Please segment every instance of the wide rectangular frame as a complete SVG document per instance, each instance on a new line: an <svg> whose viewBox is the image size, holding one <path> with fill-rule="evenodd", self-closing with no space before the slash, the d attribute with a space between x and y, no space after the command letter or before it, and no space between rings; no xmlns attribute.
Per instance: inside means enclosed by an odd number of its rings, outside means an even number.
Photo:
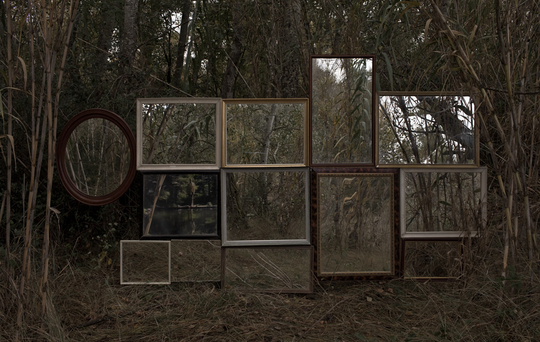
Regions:
<svg viewBox="0 0 540 342"><path fill-rule="evenodd" d="M387 96L469 96L473 101L473 94L460 92L436 91L377 91L374 107L374 117L375 133L374 138L375 152L374 159L377 167L392 168L445 168L478 168L480 165L480 158L479 119L475 110L473 119L474 127L474 163L468 164L387 164L380 164L379 155L380 157L380 145L379 136L380 132L379 121L379 117L378 113L379 109L380 97Z"/></svg>
<svg viewBox="0 0 540 342"><path fill-rule="evenodd" d="M482 224L484 229L487 221L487 167L471 168L439 168L404 168L400 169L400 227L401 239L406 240L426 241L429 240L435 241L454 240L460 240L466 237L477 237L481 233L477 230L468 232L466 231L441 231L419 232L406 232L406 192L404 188L406 185L406 180L405 178L407 173L480 173L481 177L481 185L480 197L482 202L481 213Z"/></svg>
<svg viewBox="0 0 540 342"><path fill-rule="evenodd" d="M137 101L137 132L136 136L137 152L137 170L160 171L185 170L219 170L221 163L221 146L222 140L221 136L222 130L221 98L139 98ZM215 136L216 134L215 148L216 160L214 164L147 164L143 163L143 140L142 105L145 104L216 104L215 124L216 128Z"/></svg>
<svg viewBox="0 0 540 342"><path fill-rule="evenodd" d="M322 280L365 280L394 278L400 276L402 271L401 268L399 224L400 217L399 212L399 196L400 186L399 169L387 168L376 168L370 167L362 168L320 167L322 168L312 168L311 175L311 233L314 249L314 268L317 277ZM392 177L393 188L392 195L392 206L393 212L392 216L393 226L392 246L391 271L382 273L378 272L349 272L329 273L321 272L320 267L320 235L319 208L320 204L319 175L352 175L358 176L374 174L387 175Z"/></svg>
<svg viewBox="0 0 540 342"><path fill-rule="evenodd" d="M269 249L284 250L309 250L310 255L309 268L310 277L309 284L307 289L294 289L283 287L285 288L269 289L256 289L250 290L246 289L242 289L243 291L252 292L282 293L313 293L313 246L308 245L302 246L272 246L250 246L222 247L222 267L221 284L221 288L226 288L227 284L226 278L227 263L227 259L226 255L228 250L241 249L248 250L246 249L261 250Z"/></svg>
<svg viewBox="0 0 540 342"><path fill-rule="evenodd" d="M221 244L221 240L205 240L183 239L171 239L171 282L193 283L221 283L221 272L223 261L222 257ZM175 269L177 265L175 261L182 258L194 258L190 255L185 255L181 251L175 255L176 252L175 247L179 244L193 245L202 244L210 244L212 248L217 249L211 253L219 253L219 264L215 267L217 275L216 279L211 279L202 277L199 279L182 279L178 280L174 275L176 274ZM199 268L202 273L207 269L207 264L202 261L196 255L197 262L203 262L204 264L202 267L198 264L193 266L189 261L184 261L184 264L186 264L193 268ZM210 255L206 252L200 252L207 259ZM174 253L172 253L174 249Z"/></svg>
<svg viewBox="0 0 540 342"><path fill-rule="evenodd" d="M220 173L218 170L190 170L168 171L146 171L142 171L143 177L147 175L171 175L194 174L204 174L216 176L217 184L217 191L218 191L216 199L217 203L217 221L216 223L217 227L216 234L208 235L149 235L144 234L145 229L144 224L144 183L141 189L141 196L142 200L141 207L141 217L143 223L141 229L141 240L192 240L190 239L199 240L220 240L221 236L221 193L222 189L220 184L221 180Z"/></svg>
<svg viewBox="0 0 540 342"><path fill-rule="evenodd" d="M449 242L460 243L462 240L436 240L414 239L410 239L406 240L401 240L401 268L403 276L402 280L425 281L430 281L441 282L450 281L450 282L459 280L459 276L407 276L406 273L406 268L407 270L405 258L407 257L406 244L410 242L420 242L424 243L435 242ZM462 243L459 247L460 263L461 272L463 273L463 263L464 247Z"/></svg>
<svg viewBox="0 0 540 342"><path fill-rule="evenodd" d="M376 86L375 88L376 80L376 55L364 54L366 55L310 55L309 72L309 132L308 143L309 141L309 165L315 167L321 168L328 167L372 167L376 165L375 160L376 148L375 143L376 133L375 118ZM371 135L372 139L371 148L371 162L367 163L313 163L313 146L312 142L313 132L313 113L312 115L313 107L312 85L313 79L313 59L318 59L316 58L326 59L363 58L372 60L372 85L371 118L372 122L371 127Z"/></svg>
<svg viewBox="0 0 540 342"><path fill-rule="evenodd" d="M158 240L121 240L120 243L120 284L123 285L169 285L171 282L171 246L170 241ZM154 244L161 244L163 243L167 245L168 249L168 281L164 282L140 282L124 281L124 271L123 258L124 244L131 243Z"/></svg>
<svg viewBox="0 0 540 342"><path fill-rule="evenodd" d="M306 168L257 168L253 169L243 168L229 168L221 170L221 204L222 208L221 212L222 246L254 246L307 245L311 245L310 222L310 217L309 213L310 205L310 175L309 168L305 167ZM235 173L233 172L248 173L275 172L305 172L304 178L305 186L304 194L305 198L305 229L306 239L289 239L267 240L229 240L227 232L227 212L226 208L227 204L226 177L228 173Z"/></svg>
<svg viewBox="0 0 540 342"><path fill-rule="evenodd" d="M262 98L248 99L242 99L236 98L234 99L223 99L222 102L222 143L222 153L221 151L222 160L221 164L223 167L244 168L290 167L304 167L309 165L309 152L310 148L309 131L309 106L310 100L302 98L286 98L280 99L276 98L260 99ZM227 105L230 104L305 104L303 126L304 124L304 146L303 150L304 158L304 162L300 164L290 163L292 164L228 164L227 159Z"/></svg>

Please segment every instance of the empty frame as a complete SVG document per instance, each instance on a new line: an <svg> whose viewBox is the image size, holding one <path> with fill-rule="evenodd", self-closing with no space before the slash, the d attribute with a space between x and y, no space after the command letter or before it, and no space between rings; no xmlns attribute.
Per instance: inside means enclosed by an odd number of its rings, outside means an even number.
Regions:
<svg viewBox="0 0 540 342"><path fill-rule="evenodd" d="M137 99L137 170L173 170L190 169L195 170L218 169L221 162L221 98L161 98L157 99Z"/></svg>
<svg viewBox="0 0 540 342"><path fill-rule="evenodd" d="M375 56L311 56L311 78L310 83L311 105L311 164L319 166L337 164L363 164L374 165L373 122L373 106L375 94L374 89Z"/></svg>
<svg viewBox="0 0 540 342"><path fill-rule="evenodd" d="M222 288L237 288L242 290L287 293L312 293L312 264L313 250L311 246L281 246L279 247L243 247L237 248L227 247L222 249L223 261Z"/></svg>
<svg viewBox="0 0 540 342"><path fill-rule="evenodd" d="M403 267L405 279L428 280L451 280L456 279L462 275L462 246L460 241L403 241L404 249L404 263Z"/></svg>
<svg viewBox="0 0 540 342"><path fill-rule="evenodd" d="M420 165L445 166L468 166L477 167L479 158L478 137L475 121L475 110L472 97L460 95L455 93L435 92L379 92L377 109L378 131L377 165L393 166L416 166Z"/></svg>
<svg viewBox="0 0 540 342"><path fill-rule="evenodd" d="M273 169L221 169L222 195L222 236L223 246L260 245L285 245L310 244L309 231L309 173L307 168L277 168Z"/></svg>
<svg viewBox="0 0 540 342"><path fill-rule="evenodd" d="M395 274L397 242L396 197L397 170L370 169L374 172L362 173L336 169L332 173L316 169L316 204L312 207L316 214L316 241L317 275L321 277L351 277L390 276Z"/></svg>
<svg viewBox="0 0 540 342"><path fill-rule="evenodd" d="M223 166L245 166L307 166L307 133L308 99L223 99L223 106Z"/></svg>
<svg viewBox="0 0 540 342"><path fill-rule="evenodd" d="M195 237L204 238L218 238L220 233L219 226L220 217L219 194L219 172L201 172L195 173L177 172L175 173L144 173L143 178L143 238L191 238Z"/></svg>
<svg viewBox="0 0 540 342"><path fill-rule="evenodd" d="M401 189L400 193L401 231L402 239L430 239L434 240L453 239L460 239L464 237L473 237L477 235L479 229L483 228L487 219L486 203L487 175L487 168L465 169L401 169L400 179Z"/></svg>
<svg viewBox="0 0 540 342"><path fill-rule="evenodd" d="M170 265L171 255L170 241L148 241L122 240L120 243L120 284L170 284L171 280L171 269Z"/></svg>
<svg viewBox="0 0 540 342"><path fill-rule="evenodd" d="M171 282L220 282L221 278L221 242L218 240L171 240Z"/></svg>

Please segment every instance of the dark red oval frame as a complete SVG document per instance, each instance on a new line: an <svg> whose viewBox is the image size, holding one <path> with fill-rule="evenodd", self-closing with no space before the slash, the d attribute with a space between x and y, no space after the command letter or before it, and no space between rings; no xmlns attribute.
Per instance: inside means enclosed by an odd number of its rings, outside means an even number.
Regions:
<svg viewBox="0 0 540 342"><path fill-rule="evenodd" d="M118 115L108 110L95 108L83 111L74 116L65 126L59 136L57 143L56 155L58 172L62 183L65 188L74 198L83 203L94 206L99 206L111 203L116 200L124 194L130 186L135 176L136 170L136 143L133 133L126 122ZM98 118L105 119L115 124L122 131L128 142L130 158L129 168L126 176L118 188L108 194L101 196L90 196L78 189L69 176L65 161L67 144L71 134L78 125L85 121L94 118Z"/></svg>

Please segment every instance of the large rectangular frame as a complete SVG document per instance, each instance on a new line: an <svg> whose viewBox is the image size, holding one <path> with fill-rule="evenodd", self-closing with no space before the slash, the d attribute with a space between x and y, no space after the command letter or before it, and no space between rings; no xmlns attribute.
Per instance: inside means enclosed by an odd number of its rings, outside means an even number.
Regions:
<svg viewBox="0 0 540 342"><path fill-rule="evenodd" d="M221 169L221 185L222 189L221 193L222 219L221 223L222 233L222 246L268 246L291 245L311 245L310 226L310 218L309 214L310 204L310 188L309 183L310 175L309 168L263 168L249 169L245 168L235 169ZM270 240L229 240L227 232L227 203L226 199L227 195L227 183L226 178L228 173L235 173L233 172L246 173L279 172L301 172L305 173L304 177L305 187L304 193L305 199L305 229L306 239L292 239Z"/></svg>
<svg viewBox="0 0 540 342"><path fill-rule="evenodd" d="M399 232L399 197L400 181L398 169L380 168L347 168L335 167L333 168L313 168L311 174L311 190L312 194L311 201L311 223L312 239L314 247L314 264L317 277L323 280L359 280L384 279L397 277L401 275L400 241ZM327 176L332 175L338 176L343 175L367 176L371 175L390 176L392 180L393 187L392 196L392 209L393 211L391 219L393 228L391 243L392 252L391 263L391 271L382 273L378 272L321 272L320 265L320 251L321 247L320 226L319 218L320 212L319 208L320 206L319 175Z"/></svg>
<svg viewBox="0 0 540 342"><path fill-rule="evenodd" d="M226 288L227 284L226 276L227 268L227 259L226 255L228 250L264 250L268 249L277 250L305 250L309 251L309 268L307 272L310 272L308 289L293 289L285 287L284 288L264 289L264 288L248 290L243 288L241 289L250 292L288 293L313 293L313 246L243 246L241 247L222 247L222 265L221 288ZM283 273L278 271L279 265L276 265L270 261L266 266L262 265L260 261L254 260L258 264L271 274ZM296 260L292 260L293 263Z"/></svg>
<svg viewBox="0 0 540 342"><path fill-rule="evenodd" d="M247 168L283 167L304 167L309 165L309 152L310 148L309 131L309 99L297 98L286 99L288 98L280 99L271 98L267 99L222 99L222 140L223 138L222 147L222 167ZM252 105L261 104L304 104L305 106L304 112L303 129L304 142L303 155L304 153L303 163L293 164L295 163L287 164L228 164L227 159L227 104L254 104Z"/></svg>
<svg viewBox="0 0 540 342"><path fill-rule="evenodd" d="M420 164L416 163L406 164L380 164L379 155L380 157L380 138L379 111L380 97L387 96L469 96L473 101L473 94L456 92L436 91L426 91L422 92L416 91L379 91L376 96L374 113L375 137L374 135L375 155L374 155L376 167L393 168L472 168L476 168L480 167L479 160L480 147L479 142L479 120L475 110L473 119L474 127L474 163L468 164Z"/></svg>
<svg viewBox="0 0 540 342"><path fill-rule="evenodd" d="M171 245L170 241L154 240L149 241L147 240L121 240L120 243L120 284L125 285L151 285L149 284L158 285L167 285L171 283ZM123 255L124 247L123 249L125 243L155 244L166 244L168 248L168 281L164 282L136 282L124 281L124 274Z"/></svg>
<svg viewBox="0 0 540 342"><path fill-rule="evenodd" d="M400 226L401 238L405 240L411 240L422 241L430 240L434 241L453 240L460 240L466 237L477 237L480 233L477 231L440 231L418 232L406 232L406 205L407 201L405 188L406 184L405 179L407 173L480 173L481 177L481 187L480 196L482 203L481 212L482 225L484 229L487 221L487 168L483 167L471 169L465 168L405 168L400 170Z"/></svg>
<svg viewBox="0 0 540 342"><path fill-rule="evenodd" d="M221 144L222 140L221 136L222 130L221 125L222 116L221 111L222 107L221 102L221 98L139 98L137 101L137 132L136 136L137 150L137 170L161 171L184 170L219 170L221 163ZM215 150L216 158L215 164L147 164L143 163L143 133L142 104L216 104L215 124L216 132Z"/></svg>
<svg viewBox="0 0 540 342"><path fill-rule="evenodd" d="M309 91L309 139L308 137L309 145L309 165L315 167L333 167L337 166L342 167L370 167L375 166L375 160L376 148L375 144L376 140L375 120L376 84L376 55L310 55L309 76L309 80L310 84ZM371 118L371 161L363 163L313 163L313 145L312 141L313 137L313 93L312 89L313 75L313 59L345 59L347 58L356 58L371 59L372 63L371 112L370 114Z"/></svg>

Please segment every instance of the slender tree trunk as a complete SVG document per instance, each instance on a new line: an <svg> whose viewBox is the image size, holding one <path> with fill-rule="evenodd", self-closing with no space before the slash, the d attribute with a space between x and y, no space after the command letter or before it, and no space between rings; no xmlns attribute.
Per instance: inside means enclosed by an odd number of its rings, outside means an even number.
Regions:
<svg viewBox="0 0 540 342"><path fill-rule="evenodd" d="M133 66L135 56L137 39L137 20L138 4L138 0L125 0L124 12L123 39L121 47L121 54L122 62L125 67L129 67Z"/></svg>
<svg viewBox="0 0 540 342"><path fill-rule="evenodd" d="M241 13L242 9L239 4L234 4L232 8L233 30L233 40L231 46L231 52L230 52L224 76L221 97L224 98L232 98L234 94L234 85L236 76L236 72L241 58L243 46L243 28L241 22Z"/></svg>
<svg viewBox="0 0 540 342"><path fill-rule="evenodd" d="M185 0L182 9L182 13L179 39L178 44L176 63L173 79L173 84L178 87L182 84L181 81L183 71L184 63L184 56L186 51L188 39L188 30L190 21L189 17L191 10L191 0Z"/></svg>

